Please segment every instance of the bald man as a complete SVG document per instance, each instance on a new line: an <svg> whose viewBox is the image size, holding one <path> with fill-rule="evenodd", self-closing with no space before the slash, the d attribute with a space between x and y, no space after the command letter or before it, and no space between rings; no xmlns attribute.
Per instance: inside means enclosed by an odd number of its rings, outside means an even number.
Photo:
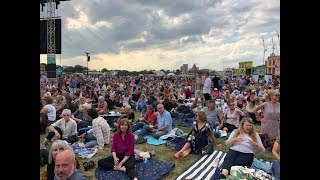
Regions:
<svg viewBox="0 0 320 180"><path fill-rule="evenodd" d="M163 104L158 104L157 107L157 117L158 127L156 128L150 128L150 130L153 134L153 137L158 139L160 137L170 132L172 128L172 118L170 113L164 109L164 108Z"/></svg>
<svg viewBox="0 0 320 180"><path fill-rule="evenodd" d="M82 174L82 172L76 169L76 161L74 152L70 150L67 150L60 152L56 157L55 167L54 172L55 170L55 175L54 180L89 180L87 179L89 178Z"/></svg>

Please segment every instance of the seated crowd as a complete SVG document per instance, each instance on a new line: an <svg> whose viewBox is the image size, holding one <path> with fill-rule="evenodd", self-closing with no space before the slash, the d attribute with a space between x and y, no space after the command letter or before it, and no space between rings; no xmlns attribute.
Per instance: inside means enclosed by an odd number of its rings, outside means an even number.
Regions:
<svg viewBox="0 0 320 180"><path fill-rule="evenodd" d="M231 81L218 88L214 88L212 93L199 94L200 90L194 89L200 84L190 85L190 80L186 81L164 80L158 79L154 81L143 81L139 79L140 84L135 84L125 79L112 80L88 78L89 83L83 84L78 88L67 88L67 84L58 85L65 90L51 88L51 94L44 94L41 98L40 123L40 134L47 134L41 145L42 149L50 144L52 145L48 154L47 171L47 179L89 179L81 173L78 162L70 145L78 140L78 138L84 139L85 148L97 147L99 152L103 152L105 146L111 144L111 154L105 158L98 160L98 166L106 170L120 171L128 174L130 180L138 178L134 165L135 161L134 152L135 144L145 143L144 135L150 135L156 139L171 132L173 128L173 118L179 117L183 114L189 114L194 119L190 131L187 135L182 149L173 154L173 158L181 160L191 153L196 154L201 154L208 148L215 149L220 145L217 140L220 131L225 131L229 134L225 144L230 148L221 167L220 178L224 178L230 174L230 168L236 165L251 166L255 153L266 150L259 135L255 130L253 124L261 125L261 133L266 134L274 144L272 151L275 158L273 169L276 179L280 174L280 133L280 104L279 99L280 91L275 88L264 92L263 97L257 95L256 90L265 91L260 87L256 87L248 84L246 89L240 89L236 82ZM104 117L116 109L124 111L110 124ZM86 80L72 76L68 79L77 82L86 82ZM136 117L134 112L139 112L140 118ZM113 141L109 141L113 129ZM216 104L218 98L222 104Z"/></svg>

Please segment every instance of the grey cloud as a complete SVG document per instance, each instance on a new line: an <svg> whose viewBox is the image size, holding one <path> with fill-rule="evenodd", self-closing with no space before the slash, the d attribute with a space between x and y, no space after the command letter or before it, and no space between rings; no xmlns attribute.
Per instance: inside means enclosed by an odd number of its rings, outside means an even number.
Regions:
<svg viewBox="0 0 320 180"><path fill-rule="evenodd" d="M233 7L233 1L223 7L227 2L221 3L222 0L148 0L76 0L78 1L63 2L59 7L59 14L62 18L62 52L64 57L70 57L84 54L85 51L89 51L94 54L103 53L118 53L122 51L128 52L136 50L158 48L165 50L173 50L177 48L183 48L185 44L194 43L205 43L207 39L202 39L202 37L210 37L218 40L222 44L232 43L247 37L246 32L258 33L278 30L266 26L278 26L280 21L280 12L279 5L267 6L263 3L259 1L254 2L241 0L237 1L238 5ZM79 19L80 13L77 9L84 12L88 17L88 24L79 29L66 29L66 18ZM187 14L189 16L180 24L172 24L168 23L168 18L171 23L174 18L178 18ZM93 25L101 21L107 21L113 25L110 27L94 27ZM256 12L264 13L263 17L255 17ZM158 13L161 9L165 16ZM186 62L187 58L180 61ZM143 37L144 41L138 39ZM140 35L146 32L146 35Z"/></svg>

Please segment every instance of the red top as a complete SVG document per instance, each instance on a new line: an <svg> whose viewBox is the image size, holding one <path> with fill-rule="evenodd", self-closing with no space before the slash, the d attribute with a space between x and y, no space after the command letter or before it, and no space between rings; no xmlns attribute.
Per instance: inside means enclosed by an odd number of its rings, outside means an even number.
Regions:
<svg viewBox="0 0 320 180"><path fill-rule="evenodd" d="M152 112L154 113L150 115L148 112L146 112L146 116L148 123L154 125L152 126L157 126L157 116L156 112Z"/></svg>
<svg viewBox="0 0 320 180"><path fill-rule="evenodd" d="M192 98L191 97L191 95L192 93L190 89L186 89L185 91L186 99Z"/></svg>
<svg viewBox="0 0 320 180"><path fill-rule="evenodd" d="M129 133L124 136L124 140L122 137L120 133L119 132L115 132L113 138L112 146L111 148L111 152L116 152L122 154L123 154L126 156L130 156L134 154L135 141L133 133Z"/></svg>

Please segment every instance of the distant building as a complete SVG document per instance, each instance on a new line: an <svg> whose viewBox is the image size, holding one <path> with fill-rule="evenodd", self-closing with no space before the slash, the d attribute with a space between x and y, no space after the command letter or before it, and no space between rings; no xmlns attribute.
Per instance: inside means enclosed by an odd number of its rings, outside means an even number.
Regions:
<svg viewBox="0 0 320 180"><path fill-rule="evenodd" d="M273 54L275 53L271 53L269 57L267 59L267 74L271 74L275 76L280 75L280 56L278 55Z"/></svg>
<svg viewBox="0 0 320 180"><path fill-rule="evenodd" d="M186 73L188 72L188 64L183 64L180 68L181 72Z"/></svg>
<svg viewBox="0 0 320 180"><path fill-rule="evenodd" d="M259 66L253 67L252 74L257 75L265 75L265 65L261 65Z"/></svg>
<svg viewBox="0 0 320 180"><path fill-rule="evenodd" d="M239 69L237 71L237 76L247 76L252 74L253 62L254 61L245 61L243 62L239 62Z"/></svg>
<svg viewBox="0 0 320 180"><path fill-rule="evenodd" d="M191 72L195 72L199 71L199 67L196 67L195 63L192 67L192 69L191 67L189 71Z"/></svg>
<svg viewBox="0 0 320 180"><path fill-rule="evenodd" d="M225 68L224 70L224 74L223 75L228 77L232 77L235 73L234 74L235 69L233 68Z"/></svg>

